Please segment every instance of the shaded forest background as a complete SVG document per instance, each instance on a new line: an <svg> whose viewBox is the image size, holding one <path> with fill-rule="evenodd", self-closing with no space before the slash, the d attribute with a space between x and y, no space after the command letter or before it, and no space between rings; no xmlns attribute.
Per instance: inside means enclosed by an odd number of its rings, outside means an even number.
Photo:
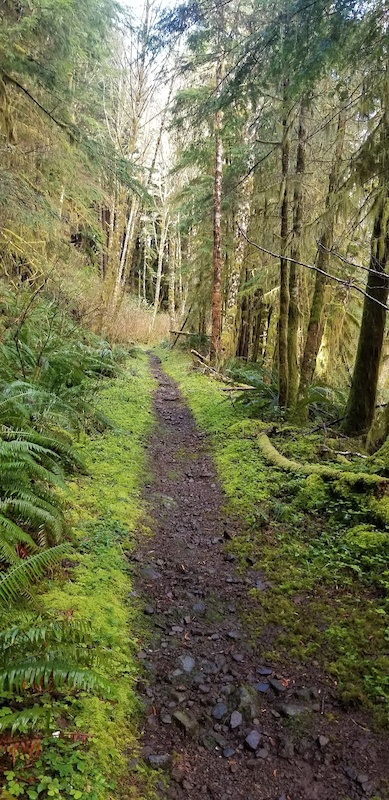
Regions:
<svg viewBox="0 0 389 800"><path fill-rule="evenodd" d="M387 497L389 410L388 400L389 116L389 18L385 2L375 0L365 5L349 0L195 0L168 10L149 0L137 15L108 0L0 0L0 474L0 767L5 769L4 797L105 798L124 769L123 741L128 748L128 722L136 704L127 677L136 673L128 648L128 577L123 556L138 518L142 439L148 430L152 388L145 364L121 373L135 343L173 345L195 350L206 370L242 385L227 411L209 388L210 413L194 379L200 421L212 432L219 411L233 441L223 469L233 471L248 492L237 509L246 518L254 548L265 518L285 528L285 556L278 558L281 539L269 547L267 569L300 558L303 575L310 557L312 581L333 581L333 569L354 592L369 630L361 643L351 637L349 608L345 609L349 653L336 674L347 676L355 666L357 688L348 694L357 702L387 703ZM289 525L320 534L329 525L314 556L305 541L291 557ZM68 484L82 487L87 523L66 495ZM111 475L126 498L131 475L131 507L107 496ZM81 482L97 462L96 490ZM304 435L312 431L333 432L324 442ZM281 570L273 581L293 592ZM94 397L102 386L107 393L97 407ZM228 499L241 497L233 480ZM245 450L236 467L238 444ZM274 502L272 484L282 499Z"/></svg>
<svg viewBox="0 0 389 800"><path fill-rule="evenodd" d="M264 385L274 385L274 403L294 420L305 421L314 401L340 404L347 434L366 434L372 426L376 404L383 402L387 367L386 325L388 234L388 35L386 5L376 2L362 11L357 3L194 3L166 12L150 1L135 22L114 4L88 2L75 6L58 3L28 5L3 2L1 36L1 128L2 132L1 267L5 286L42 292L67 309L74 319L112 341L159 340L181 326L210 340L211 359L219 365L233 358L254 363ZM385 439L388 424L383 420L370 438L372 448Z"/></svg>

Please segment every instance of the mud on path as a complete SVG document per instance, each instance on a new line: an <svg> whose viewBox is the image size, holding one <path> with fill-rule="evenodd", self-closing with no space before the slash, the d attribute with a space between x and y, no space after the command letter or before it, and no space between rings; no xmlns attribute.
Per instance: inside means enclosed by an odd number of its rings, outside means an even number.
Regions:
<svg viewBox="0 0 389 800"><path fill-rule="evenodd" d="M170 778L167 786L160 782L160 797L194 800L209 798L216 800L341 800L372 797L389 798L389 750L386 735L372 732L363 716L341 709L332 688L317 671L312 678L292 663L289 671L263 661L261 654L269 642L250 643L241 624L239 611L253 605L248 590L255 585L266 590L265 576L250 572L242 577L236 573L224 543L237 532L223 510L223 492L216 478L205 434L199 431L174 382L163 373L158 359L151 356L151 369L159 384L155 397L156 426L149 443L150 466L154 480L145 489L145 498L152 520L153 536L139 544L136 556L137 588L144 599L144 609L155 631L149 648L138 655L144 662L144 682L141 687L146 707L143 743L144 758L153 766L162 768Z"/></svg>

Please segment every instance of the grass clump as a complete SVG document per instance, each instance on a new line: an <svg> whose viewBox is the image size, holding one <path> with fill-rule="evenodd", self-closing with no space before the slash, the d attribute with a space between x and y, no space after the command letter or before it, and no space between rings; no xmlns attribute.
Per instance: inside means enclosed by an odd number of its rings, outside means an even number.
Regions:
<svg viewBox="0 0 389 800"><path fill-rule="evenodd" d="M329 676L336 681L342 698L349 703L362 703L374 709L383 723L388 723L389 699L387 640L389 603L389 536L386 513L388 498L385 486L354 484L338 476L330 481L326 475L287 472L273 464L266 463L257 444L258 433L269 432L269 410L266 422L250 418L250 405L232 403L219 383L190 368L188 359L177 354L161 353L165 368L178 382L199 424L210 433L215 460L225 493L228 512L239 516L245 528L227 547L237 556L241 571L250 563L255 569L264 570L271 585L266 591L252 590L251 610L246 615L254 639L266 628L273 638L271 657L290 666L291 658L308 663L313 657L321 661ZM298 428L282 423L276 415L271 432L271 442L287 458L308 464L329 456L323 434L303 436ZM366 472L370 465L361 459L350 467Z"/></svg>

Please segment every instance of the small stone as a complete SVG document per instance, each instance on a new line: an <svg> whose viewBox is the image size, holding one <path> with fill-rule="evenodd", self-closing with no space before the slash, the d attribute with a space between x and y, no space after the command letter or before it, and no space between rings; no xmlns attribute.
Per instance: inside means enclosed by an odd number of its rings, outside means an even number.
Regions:
<svg viewBox="0 0 389 800"><path fill-rule="evenodd" d="M182 656L179 660L182 665L183 670L188 674L192 672L195 666L195 660L192 656L188 655L184 656Z"/></svg>
<svg viewBox="0 0 389 800"><path fill-rule="evenodd" d="M168 725L172 723L172 717L169 715L171 714L163 713L162 713L160 717L162 723Z"/></svg>
<svg viewBox="0 0 389 800"><path fill-rule="evenodd" d="M268 691L269 689L269 684L265 682L260 682L255 685L256 690L261 693L264 693Z"/></svg>
<svg viewBox="0 0 389 800"><path fill-rule="evenodd" d="M220 748L224 748L228 745L226 738L219 732L212 731L211 735L213 739Z"/></svg>
<svg viewBox="0 0 389 800"><path fill-rule="evenodd" d="M232 730L238 727L242 724L243 719L242 715L239 711L235 711L231 714L230 721L230 727Z"/></svg>
<svg viewBox="0 0 389 800"><path fill-rule="evenodd" d="M239 768L238 765L239 764L233 763L230 766L230 772L233 774L237 772Z"/></svg>
<svg viewBox="0 0 389 800"><path fill-rule="evenodd" d="M172 625L171 633L181 633L183 632L183 628L182 626L174 625L173 627Z"/></svg>
<svg viewBox="0 0 389 800"><path fill-rule="evenodd" d="M193 787L191 783L187 780L185 778L182 782L182 787L186 790L188 791L192 789Z"/></svg>
<svg viewBox="0 0 389 800"><path fill-rule="evenodd" d="M244 661L244 655L239 653L233 654L233 659L238 663L243 663Z"/></svg>
<svg viewBox="0 0 389 800"><path fill-rule="evenodd" d="M288 759L292 759L294 755L294 746L292 740L288 737L284 737L280 742L278 754L281 758Z"/></svg>
<svg viewBox="0 0 389 800"><path fill-rule="evenodd" d="M176 711L173 715L174 719L180 728L184 730L185 734L191 736L195 736L198 731L198 724L196 720L184 711Z"/></svg>
<svg viewBox="0 0 389 800"><path fill-rule="evenodd" d="M227 747L223 749L222 753L223 757L228 759L235 755L236 752L234 748L230 747Z"/></svg>
<svg viewBox="0 0 389 800"><path fill-rule="evenodd" d="M235 630L232 630L227 633L228 638L235 640L237 640L241 638L239 632Z"/></svg>
<svg viewBox="0 0 389 800"><path fill-rule="evenodd" d="M155 613L155 609L154 608L151 604L147 604L144 609L144 613L147 615L152 615Z"/></svg>
<svg viewBox="0 0 389 800"><path fill-rule="evenodd" d="M213 708L212 715L214 719L220 720L224 718L228 712L227 706L226 705L222 703L219 703Z"/></svg>
<svg viewBox="0 0 389 800"><path fill-rule="evenodd" d="M328 744L329 742L329 738L325 736L321 735L319 735L318 738L318 743L321 748L325 748Z"/></svg>
<svg viewBox="0 0 389 800"><path fill-rule="evenodd" d="M352 767L345 767L344 771L346 775L350 780L355 781L357 780L358 773L356 769Z"/></svg>
<svg viewBox="0 0 389 800"><path fill-rule="evenodd" d="M286 717L293 717L298 716L305 713L309 711L308 707L292 704L283 704L278 707L282 715Z"/></svg>
<svg viewBox="0 0 389 800"><path fill-rule="evenodd" d="M205 684L199 684L199 689L202 693L207 694L211 691L211 687L209 685Z"/></svg>
<svg viewBox="0 0 389 800"><path fill-rule="evenodd" d="M206 605L205 602L201 601L197 601L193 606L193 611L198 614L202 614L205 613L206 609Z"/></svg>
<svg viewBox="0 0 389 800"><path fill-rule="evenodd" d="M261 676L269 676L271 675L273 671L271 668L265 666L261 666L257 668L257 673Z"/></svg>
<svg viewBox="0 0 389 800"><path fill-rule="evenodd" d="M367 774L363 773L359 773L356 779L359 784L363 785L369 782L369 777Z"/></svg>
<svg viewBox="0 0 389 800"><path fill-rule="evenodd" d="M188 625L191 623L191 617L189 615L185 615L183 619L184 619L185 624Z"/></svg>
<svg viewBox="0 0 389 800"><path fill-rule="evenodd" d="M264 760L268 757L269 753L269 750L266 748L260 748L256 753L256 757L260 759Z"/></svg>
<svg viewBox="0 0 389 800"><path fill-rule="evenodd" d="M279 712L275 709L271 709L271 713L274 718L279 719L281 716Z"/></svg>
<svg viewBox="0 0 389 800"><path fill-rule="evenodd" d="M286 686L279 680L275 678L269 678L269 683L272 689L278 694L280 694L286 691Z"/></svg>
<svg viewBox="0 0 389 800"><path fill-rule="evenodd" d="M140 650L139 652L138 650L137 656L139 660L143 660L147 658L147 654L144 650Z"/></svg>
<svg viewBox="0 0 389 800"><path fill-rule="evenodd" d="M253 730L246 736L245 743L246 747L252 751L256 751L261 741L262 736L257 730Z"/></svg>
<svg viewBox="0 0 389 800"><path fill-rule="evenodd" d="M215 662L209 661L205 659L201 661L201 670L204 674L209 675L214 675L218 673L219 672L219 668Z"/></svg>
<svg viewBox="0 0 389 800"><path fill-rule="evenodd" d="M315 687L305 687L307 688L300 689L295 692L296 697L308 701L313 700L317 700L320 698L320 694L319 690Z"/></svg>
<svg viewBox="0 0 389 800"><path fill-rule="evenodd" d="M165 767L170 763L170 754L155 755L153 754L148 756L148 761L150 765L157 769Z"/></svg>

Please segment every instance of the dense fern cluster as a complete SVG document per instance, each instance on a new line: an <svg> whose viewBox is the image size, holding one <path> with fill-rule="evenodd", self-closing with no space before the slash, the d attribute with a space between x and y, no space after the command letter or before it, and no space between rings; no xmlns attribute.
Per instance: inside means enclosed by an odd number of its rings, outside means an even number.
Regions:
<svg viewBox="0 0 389 800"><path fill-rule="evenodd" d="M116 360L108 344L82 332L54 301L42 300L23 292L17 295L5 289L0 311L0 608L8 626L0 630L0 731L22 732L44 728L48 717L43 697L52 691L56 694L75 690L108 692L108 688L98 676L98 653L92 650L87 630L76 625L70 620L56 620L46 617L34 594L34 585L47 571L60 564L71 551L63 501L66 475L84 467L73 445L73 436L87 426L100 428L106 424L103 418L96 415L93 405L93 396L102 377L117 374Z"/></svg>

